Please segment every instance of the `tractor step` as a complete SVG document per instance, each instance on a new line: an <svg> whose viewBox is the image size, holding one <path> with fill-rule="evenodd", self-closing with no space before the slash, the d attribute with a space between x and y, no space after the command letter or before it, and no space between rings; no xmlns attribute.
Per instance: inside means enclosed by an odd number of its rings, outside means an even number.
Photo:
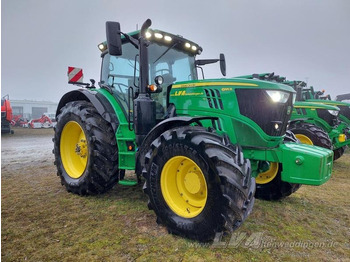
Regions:
<svg viewBox="0 0 350 262"><path fill-rule="evenodd" d="M134 186L138 184L138 182L133 180L121 180L117 183L124 186Z"/></svg>

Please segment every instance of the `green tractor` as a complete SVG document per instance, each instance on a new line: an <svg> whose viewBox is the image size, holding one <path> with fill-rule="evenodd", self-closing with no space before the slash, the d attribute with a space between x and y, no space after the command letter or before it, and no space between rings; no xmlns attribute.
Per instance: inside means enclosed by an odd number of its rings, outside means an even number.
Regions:
<svg viewBox="0 0 350 262"><path fill-rule="evenodd" d="M299 94L297 100L301 101L302 105L300 109L294 108L298 112L294 115L302 117L308 116L316 113L320 118L315 118L316 124L328 133L333 146L334 156L334 160L340 158L344 153L346 148L350 143L350 104L348 103L337 101L331 101L329 95L322 97L324 90L322 91L315 92L312 86L308 89L306 83L302 81L286 81L285 83L292 86L297 92ZM312 105L311 110L307 105L311 103ZM302 107L305 104L305 111Z"/></svg>
<svg viewBox="0 0 350 262"><path fill-rule="evenodd" d="M323 100L306 100L305 97L309 95L309 89L305 89L307 83L300 81L287 81L285 77L282 77L273 73L265 73L242 76L240 78L253 79L257 79L282 83L293 87L297 94L288 130L292 131L300 142L305 144L314 145L334 150L334 160L338 159L344 152L345 148L350 142L347 138L348 129L349 125L340 120L339 114L340 110L339 105L343 102L330 102Z"/></svg>
<svg viewBox="0 0 350 262"><path fill-rule="evenodd" d="M155 211L158 222L166 226L169 232L200 241L212 240L218 232L231 231L240 226L252 210L254 202L255 180L258 174L265 173L260 179L270 187L265 190L267 199L279 199L292 193L302 184L321 185L330 178L333 164L333 152L327 149L295 143L293 134L286 135L286 129L292 110L295 91L289 86L256 80L226 79L198 80L197 67L220 61L221 71L225 75L225 60L222 54L219 59L196 60L203 49L197 44L180 36L149 28L152 22L148 19L138 31L127 34L121 32L119 22L106 22L107 41L97 45L102 52L101 77L98 88L94 86L95 81L91 79L91 84L76 82L80 75L71 79L73 83L85 87L65 94L59 102L54 140L55 164L62 183L68 191L80 195L99 194L111 189L116 183L131 184L124 178L125 170L135 170L137 180L145 179L143 190L149 197L149 208Z"/></svg>
<svg viewBox="0 0 350 262"><path fill-rule="evenodd" d="M324 97L325 90L319 91L315 91L312 85L310 88L306 88L306 83L303 82L299 84L299 85L303 86L302 93L302 100L318 103L334 106L337 106L340 110L338 117L345 127L345 133L347 137L347 139L350 139L350 103L346 102L342 102L342 100L350 100L350 94L345 94L336 96L336 101L332 100L330 95L325 95Z"/></svg>

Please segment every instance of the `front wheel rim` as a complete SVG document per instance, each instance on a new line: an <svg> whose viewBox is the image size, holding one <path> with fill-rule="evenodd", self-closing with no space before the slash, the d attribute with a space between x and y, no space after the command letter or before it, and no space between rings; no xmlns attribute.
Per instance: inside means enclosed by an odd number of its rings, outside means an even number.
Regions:
<svg viewBox="0 0 350 262"><path fill-rule="evenodd" d="M304 144L313 145L313 143L311 139L307 136L302 134L295 134L296 138L302 143Z"/></svg>
<svg viewBox="0 0 350 262"><path fill-rule="evenodd" d="M86 138L85 133L80 124L75 121L70 121L65 124L61 134L60 145L60 152L63 166L66 172L71 178L76 179L80 178L84 173L87 165L88 159L88 146Z"/></svg>
<svg viewBox="0 0 350 262"><path fill-rule="evenodd" d="M162 169L160 182L162 194L166 203L174 213L181 217L188 218L192 218L198 216L203 210L206 204L208 195L206 179L202 171L194 161L184 156L175 156L168 160Z"/></svg>
<svg viewBox="0 0 350 262"><path fill-rule="evenodd" d="M256 178L256 183L259 184L266 184L270 182L275 178L278 173L279 169L279 163L275 162L271 162L273 163L270 163L270 166L268 170L264 172L258 174L258 175Z"/></svg>

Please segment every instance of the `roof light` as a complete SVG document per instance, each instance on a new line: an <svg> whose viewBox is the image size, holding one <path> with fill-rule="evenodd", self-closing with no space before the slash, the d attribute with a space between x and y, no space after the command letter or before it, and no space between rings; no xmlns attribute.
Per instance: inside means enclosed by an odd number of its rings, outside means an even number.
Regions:
<svg viewBox="0 0 350 262"><path fill-rule="evenodd" d="M163 35L160 33L155 33L154 36L159 39L163 38Z"/></svg>
<svg viewBox="0 0 350 262"><path fill-rule="evenodd" d="M194 51L198 50L196 49L198 48L194 45L192 45L191 49Z"/></svg>
<svg viewBox="0 0 350 262"><path fill-rule="evenodd" d="M191 44L187 42L186 44L185 42L185 47L188 48L192 47L191 46Z"/></svg>
<svg viewBox="0 0 350 262"><path fill-rule="evenodd" d="M152 34L148 31L146 31L145 36L147 39L151 38Z"/></svg>
<svg viewBox="0 0 350 262"><path fill-rule="evenodd" d="M164 40L168 42L172 41L172 37L171 37L167 35L165 37L164 35Z"/></svg>

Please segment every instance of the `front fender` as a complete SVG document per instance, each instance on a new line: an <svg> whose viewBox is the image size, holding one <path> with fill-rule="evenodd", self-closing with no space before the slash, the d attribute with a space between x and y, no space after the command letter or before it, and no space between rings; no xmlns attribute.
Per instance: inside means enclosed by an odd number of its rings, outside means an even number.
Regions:
<svg viewBox="0 0 350 262"><path fill-rule="evenodd" d="M179 117L173 117L166 119L159 123L154 127L152 129L147 135L143 141L137 153L136 160L137 165L136 166L136 174L141 174L144 163L145 155L150 147L151 143L160 135L167 130L177 127L183 126L187 126L193 123L198 123L196 124L201 125L200 121L209 119L216 120L218 119L215 117L190 117L183 116Z"/></svg>

